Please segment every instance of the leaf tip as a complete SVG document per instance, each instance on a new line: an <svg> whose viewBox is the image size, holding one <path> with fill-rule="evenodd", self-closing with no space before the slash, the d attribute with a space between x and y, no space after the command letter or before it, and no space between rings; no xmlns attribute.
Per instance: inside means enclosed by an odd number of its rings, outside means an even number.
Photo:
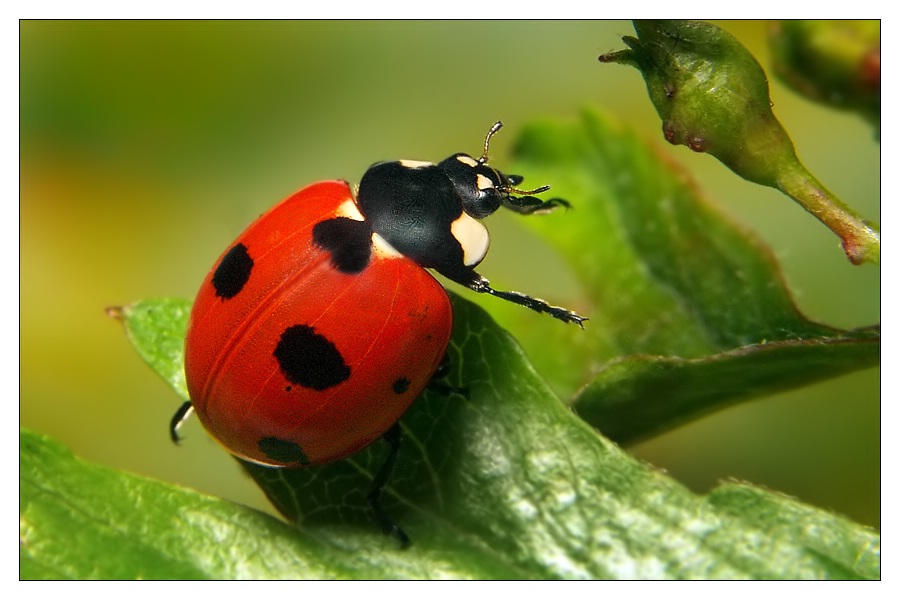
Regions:
<svg viewBox="0 0 900 600"><path fill-rule="evenodd" d="M105 312L106 316L113 319L118 321L123 322L125 317L125 311L124 307L120 306L109 306L105 308Z"/></svg>

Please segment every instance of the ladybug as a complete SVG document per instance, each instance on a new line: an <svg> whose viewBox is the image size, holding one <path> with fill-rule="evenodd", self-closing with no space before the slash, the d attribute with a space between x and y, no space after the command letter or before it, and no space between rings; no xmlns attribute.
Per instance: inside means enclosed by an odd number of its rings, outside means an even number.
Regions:
<svg viewBox="0 0 900 600"><path fill-rule="evenodd" d="M442 363L452 328L451 303L442 285L425 269L433 269L454 282L578 325L586 319L573 312L517 292L495 290L475 269L488 251L489 235L481 220L503 206L525 215L569 206L563 199L542 200L534 196L550 186L524 191L515 188L523 177L504 174L488 165L489 142L502 125L499 121L488 131L480 159L459 152L437 164L406 160L376 163L366 171L355 195L346 181L323 181L303 188L262 215L224 251L202 283L191 313L185 344L185 374L190 397L172 419L170 433L177 443L180 424L194 411L210 434L239 459L273 467L305 467L325 464L347 457L384 436L392 448L367 497L381 528L406 544L409 538L383 512L377 500L394 464L400 440L399 419L430 382Z"/></svg>

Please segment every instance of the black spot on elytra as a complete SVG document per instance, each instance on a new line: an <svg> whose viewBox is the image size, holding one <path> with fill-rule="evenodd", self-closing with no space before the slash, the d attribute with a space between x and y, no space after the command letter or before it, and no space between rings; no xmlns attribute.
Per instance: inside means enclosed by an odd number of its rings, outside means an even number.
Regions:
<svg viewBox="0 0 900 600"><path fill-rule="evenodd" d="M326 337L315 332L314 328L304 325L295 325L288 328L283 332L274 352L282 373L289 382L320 391L339 384L350 378L350 370L336 346Z"/></svg>
<svg viewBox="0 0 900 600"><path fill-rule="evenodd" d="M224 299L231 299L240 292L249 279L254 263L248 252L247 248L244 244L240 243L230 249L224 256L213 274L212 283L218 296Z"/></svg>
<svg viewBox="0 0 900 600"><path fill-rule="evenodd" d="M331 264L339 271L351 274L360 272L365 269L369 262L372 250L371 236L372 231L367 221L359 221L343 217L337 217L319 222L313 228L313 240L316 245L331 254Z"/></svg>
<svg viewBox="0 0 900 600"><path fill-rule="evenodd" d="M410 380L404 377L400 377L394 382L392 386L394 392L399 395L405 393L411 384Z"/></svg>
<svg viewBox="0 0 900 600"><path fill-rule="evenodd" d="M258 446L261 451L272 460L284 463L293 463L298 462L305 465L311 464L309 460L298 444L272 436L259 439Z"/></svg>

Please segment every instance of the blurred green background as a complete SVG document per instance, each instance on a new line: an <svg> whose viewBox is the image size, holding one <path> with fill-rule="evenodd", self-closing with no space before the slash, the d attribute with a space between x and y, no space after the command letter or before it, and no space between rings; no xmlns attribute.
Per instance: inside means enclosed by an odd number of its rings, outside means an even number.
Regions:
<svg viewBox="0 0 900 600"><path fill-rule="evenodd" d="M21 424L56 437L84 458L265 508L265 498L194 421L187 427L181 448L170 443L166 426L179 400L135 355L118 324L104 315L105 307L157 296L192 297L217 255L255 216L300 187L320 179L344 178L356 183L372 161L397 158L440 159L459 150L479 154L486 127L501 118L507 126L492 142L492 162L502 168L517 130L530 119L546 116L570 118L584 105L599 105L682 162L714 200L770 244L801 309L812 319L847 328L879 322L879 268L850 266L832 233L779 193L740 180L711 157L667 145L637 70L598 63L597 55L623 47L619 37L634 33L629 22L380 22L25 22L21 23ZM770 487L876 527L880 526L880 423L879 370L873 369L735 407L633 448L634 453L701 493L723 478L737 478ZM880 207L880 147L863 119L810 104L774 80L770 82L775 113L793 137L800 158L824 184L863 215L878 220ZM513 215L499 214L488 221L495 249L479 270L498 284L564 302L573 278L514 261L526 248L530 257L544 251ZM770 72L765 22L716 22L743 41Z"/></svg>

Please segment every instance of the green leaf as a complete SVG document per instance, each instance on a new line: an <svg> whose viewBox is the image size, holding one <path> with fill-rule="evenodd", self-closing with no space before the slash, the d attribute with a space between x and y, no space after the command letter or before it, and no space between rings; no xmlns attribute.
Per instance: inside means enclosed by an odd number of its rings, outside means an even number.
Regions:
<svg viewBox="0 0 900 600"><path fill-rule="evenodd" d="M661 473L631 458L564 407L536 374L513 339L477 307L454 296L455 327L450 349L453 370L449 383L467 385L469 398L426 393L402 420L405 439L395 475L385 493L385 507L413 538L407 551L376 530L369 517L363 495L386 448L380 443L345 461L312 470L255 469L254 474L283 511L301 521L297 530L250 510L79 461L45 437L22 433L20 543L23 577L168 578L538 578L878 578L879 574L879 535L840 517L746 485L727 484L706 497L697 496ZM161 313L183 309L182 303L157 303L153 309L160 323L179 323L177 313L168 319ZM122 314L145 314L155 303L142 303ZM178 371L174 363L162 371Z"/></svg>
<svg viewBox="0 0 900 600"><path fill-rule="evenodd" d="M123 307L111 307L107 309L107 315L122 321L129 339L143 360L169 384L183 400L189 399L185 378L183 362L184 350L184 340L191 308L191 303L185 299L164 298L139 302Z"/></svg>
<svg viewBox="0 0 900 600"><path fill-rule="evenodd" d="M823 379L823 374L835 375L876 364L879 356L877 330L863 331L856 336L780 341L747 346L694 359L665 356L628 356L607 363L591 383L579 392L574 405L578 414L589 422L601 424L604 434L622 444L629 444L685 423L703 414L742 401Z"/></svg>
<svg viewBox="0 0 900 600"><path fill-rule="evenodd" d="M560 251L579 277L591 308L576 307L590 318L584 332L552 331L553 324L532 319L526 327L515 327L531 356L540 362L541 371L555 378L559 389L572 389L584 379L583 365L596 365L593 381L575 398L574 409L620 443L636 440L732 403L879 364L879 329L844 331L809 321L797 310L768 249L703 199L688 176L631 132L622 130L598 112L585 110L579 120L537 122L523 131L517 146L516 172L526 173L530 182L553 182L553 193L573 202L571 212L527 221ZM566 335L564 343L546 341Z"/></svg>
<svg viewBox="0 0 900 600"><path fill-rule="evenodd" d="M227 532L232 537L242 529L273 532L285 528L275 520L225 502L81 461L56 442L44 436L23 429L20 436L20 553L22 578L125 579L170 579L238 576L242 567L253 573L266 566L267 561L251 560L258 548L251 538L229 549L234 560L226 563L208 551L210 540ZM272 558L272 562L284 562L284 553Z"/></svg>
<svg viewBox="0 0 900 600"><path fill-rule="evenodd" d="M301 530L254 510L170 485L91 464L76 458L55 440L23 429L20 435L20 579L363 579L449 577L490 577L474 563L460 568L435 553L404 553L393 550L389 540L364 529L314 533Z"/></svg>

